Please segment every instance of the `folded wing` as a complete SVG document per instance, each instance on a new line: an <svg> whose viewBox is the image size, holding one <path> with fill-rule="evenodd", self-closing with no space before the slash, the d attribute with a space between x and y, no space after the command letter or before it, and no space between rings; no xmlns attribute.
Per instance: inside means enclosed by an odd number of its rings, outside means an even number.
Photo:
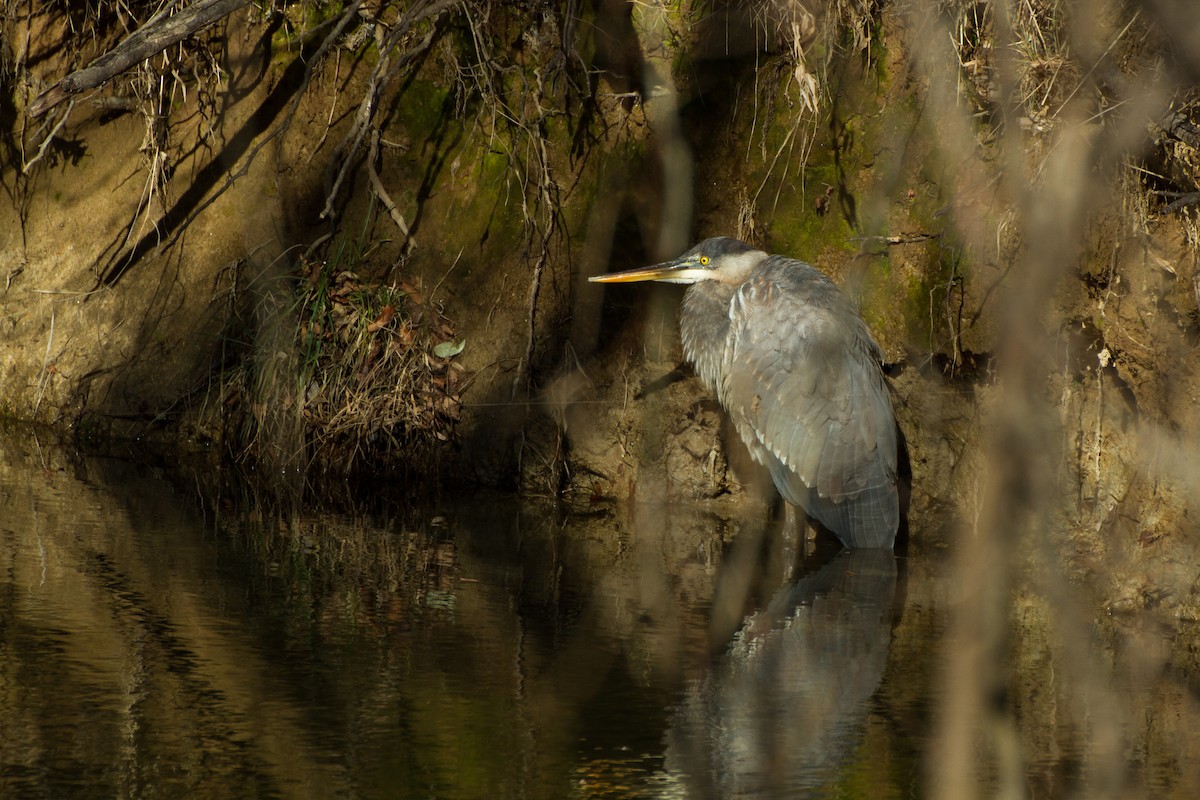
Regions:
<svg viewBox="0 0 1200 800"><path fill-rule="evenodd" d="M852 547L891 547L900 521L896 486L897 438L893 411L880 365L881 353L864 324L842 293L820 272L799 262L772 257L732 296L720 398L755 458L768 467L779 491L790 502L803 508Z"/></svg>

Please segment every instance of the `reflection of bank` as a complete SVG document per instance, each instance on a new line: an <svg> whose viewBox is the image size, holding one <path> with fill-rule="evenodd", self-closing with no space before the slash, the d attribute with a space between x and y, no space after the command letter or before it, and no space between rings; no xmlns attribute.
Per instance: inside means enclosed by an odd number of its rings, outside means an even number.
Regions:
<svg viewBox="0 0 1200 800"><path fill-rule="evenodd" d="M830 783L858 745L869 701L879 685L886 665L897 585L897 562L890 550L845 551L818 570L779 591L765 609L748 617L721 662L691 689L675 711L667 738L667 769L687 785L694 797L783 797Z"/></svg>

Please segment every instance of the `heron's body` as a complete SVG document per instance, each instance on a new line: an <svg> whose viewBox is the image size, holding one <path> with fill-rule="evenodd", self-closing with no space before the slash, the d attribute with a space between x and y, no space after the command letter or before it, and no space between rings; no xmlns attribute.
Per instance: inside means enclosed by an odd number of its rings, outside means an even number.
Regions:
<svg viewBox="0 0 1200 800"><path fill-rule="evenodd" d="M755 250L734 239L708 239L671 264L600 277L604 280L662 280L691 283L682 301L681 330L684 353L704 383L714 391L755 460L765 465L782 496L837 535L846 546L857 548L892 547L900 519L896 481L898 448L896 422L881 367L882 352L848 299L823 273L800 261Z"/></svg>

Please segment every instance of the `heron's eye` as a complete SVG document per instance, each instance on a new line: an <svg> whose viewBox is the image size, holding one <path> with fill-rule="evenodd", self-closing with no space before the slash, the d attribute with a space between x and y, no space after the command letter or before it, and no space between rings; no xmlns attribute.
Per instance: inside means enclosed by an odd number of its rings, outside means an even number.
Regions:
<svg viewBox="0 0 1200 800"><path fill-rule="evenodd" d="M708 256L701 256L699 259L699 263L703 266L708 265L710 260Z"/></svg>

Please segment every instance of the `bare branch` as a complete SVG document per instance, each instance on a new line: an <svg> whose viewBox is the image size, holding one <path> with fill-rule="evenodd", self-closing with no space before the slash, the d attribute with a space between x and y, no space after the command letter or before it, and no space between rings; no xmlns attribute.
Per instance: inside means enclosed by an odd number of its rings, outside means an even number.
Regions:
<svg viewBox="0 0 1200 800"><path fill-rule="evenodd" d="M460 0L432 0L410 7L389 32L379 50L381 55L368 80L368 84L349 130L337 146L339 168L329 183L325 206L319 216L322 220L336 216L335 203L341 186L349 172L358 162L358 156L371 126L380 92L396 73L397 69L423 53L433 42L435 31L431 30L421 41L398 56L393 65L391 53L413 26L427 18L437 18Z"/></svg>
<svg viewBox="0 0 1200 800"><path fill-rule="evenodd" d="M376 169L375 162L378 157L380 134L378 128L372 128L370 147L367 163L369 178L374 191L405 238L405 250L411 250L416 243L404 218L386 190Z"/></svg>
<svg viewBox="0 0 1200 800"><path fill-rule="evenodd" d="M74 104L74 100L72 100L60 120L44 139L39 147L38 151L32 159L22 165L22 174L27 174L32 166L43 157L50 144L67 122Z"/></svg>
<svg viewBox="0 0 1200 800"><path fill-rule="evenodd" d="M30 106L27 112L30 117L37 118L72 95L100 85L134 65L156 54L238 9L249 4L252 0L202 0L177 14L167 17L156 17L129 36L112 50L98 58L89 65L68 75L39 96Z"/></svg>

